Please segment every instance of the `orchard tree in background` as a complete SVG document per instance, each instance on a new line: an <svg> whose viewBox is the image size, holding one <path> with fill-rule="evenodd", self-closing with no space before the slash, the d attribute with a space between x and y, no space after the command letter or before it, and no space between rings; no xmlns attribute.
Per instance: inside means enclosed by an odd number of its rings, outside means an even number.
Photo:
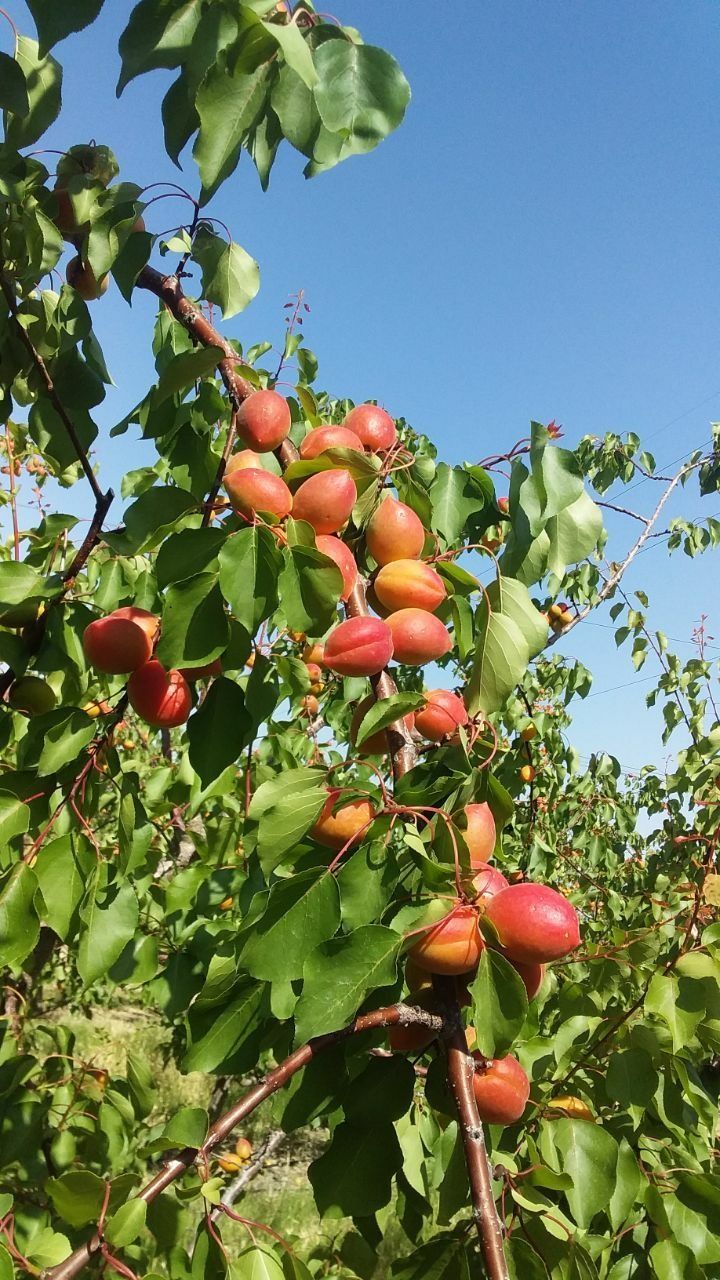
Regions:
<svg viewBox="0 0 720 1280"><path fill-rule="evenodd" d="M667 499L688 482L718 492L717 454L692 454L674 476L661 476L635 436L587 438L569 452L554 423L463 467L437 461L435 444L373 401L356 406L319 388L317 358L305 343L303 294L291 304L280 364L267 341L245 350L217 326L247 306L258 289L258 266L211 215L211 198L247 150L265 187L284 139L305 156L307 177L374 148L403 120L410 88L392 56L308 5L236 0L141 0L120 39L120 86L158 67L176 72L162 107L167 153L176 164L190 141L202 188L198 200L172 182L134 186L106 146L81 140L50 154L41 139L59 112L62 71L50 49L97 17L103 0L28 0L38 39L18 34L6 13L11 52L0 52L0 400L8 535L0 568L1 742L0 956L5 969L0 1055L0 1280L17 1272L66 1280L88 1269L183 1280L306 1280L310 1276L371 1277L391 1218L405 1242L391 1269L396 1280L710 1278L720 1269L720 1179L714 1168L720 1046L717 685L703 622L692 659L682 664L650 622L647 596L626 591L624 572L654 539L694 556L718 545L719 523L663 522ZM630 778L602 752L583 769L567 738L570 700L589 693L590 673L553 646L605 600L636 668L654 662L667 739L683 735L672 775L649 766ZM95 411L111 378L90 315L108 288L159 299L152 344L157 380L112 434L154 442L157 462L124 475L121 518L103 481ZM79 1057L64 1012L130 1000L152 1012L171 1032L168 1051L180 1070L214 1076L219 1107L161 1113L149 1064L129 1053L125 1074L113 1075ZM344 1220L330 1245L311 1248L242 1213L245 1188L277 1145L308 1126L326 1136L307 1172L320 1216ZM614 506L634 523L637 539L604 560L603 493L641 472L661 493L649 515ZM63 513L63 491L77 484L93 495L91 520ZM236 1132L262 1104L260 1146ZM29 493L39 518L25 527Z"/></svg>

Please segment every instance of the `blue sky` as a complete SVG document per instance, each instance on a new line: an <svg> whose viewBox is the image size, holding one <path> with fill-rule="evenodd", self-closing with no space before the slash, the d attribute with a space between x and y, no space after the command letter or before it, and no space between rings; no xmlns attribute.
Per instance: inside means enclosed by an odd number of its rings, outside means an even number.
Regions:
<svg viewBox="0 0 720 1280"><path fill-rule="evenodd" d="M264 196L247 157L210 206L261 265L261 295L227 330L245 342L282 339L284 301L302 287L311 306L306 339L320 357L321 383L340 396L376 397L434 439L450 462L501 452L526 433L530 418L562 422L570 445L587 432L637 431L664 465L710 439L709 422L720 417L720 389L715 320L718 289L715 71L719 9L705 0L639 0L619 7L602 0L513 0L461 6L334 0L333 13L394 53L412 84L413 99L402 128L377 150L306 183L299 155L284 147ZM99 21L55 50L65 69L64 108L47 144L62 147L93 136L115 148L125 177L143 184L165 179L198 188L190 155L181 176L164 154L158 105L171 77L161 71L133 82L116 101L117 39L130 7L123 0L107 0ZM574 739L583 753L605 746L628 768L664 760L656 724L624 648L617 653L606 615L596 615L562 643L594 670L596 695L577 707ZM717 567L654 547L641 555L627 583L649 590L652 625L683 641L677 648L688 656L690 629L705 609L720 641ZM112 289L94 313L117 386L97 415L104 433L138 399L153 376L150 348L151 299L138 297L131 311ZM104 475L113 480L148 456L130 435L102 447ZM611 515L609 555L619 557L641 526ZM669 510L699 516L720 513L720 498L699 501L689 490ZM647 481L616 499L643 512L655 506L657 486ZM162 231L183 217L171 203L153 206L149 228ZM10 0L9 9L23 31L34 31L23 0Z"/></svg>

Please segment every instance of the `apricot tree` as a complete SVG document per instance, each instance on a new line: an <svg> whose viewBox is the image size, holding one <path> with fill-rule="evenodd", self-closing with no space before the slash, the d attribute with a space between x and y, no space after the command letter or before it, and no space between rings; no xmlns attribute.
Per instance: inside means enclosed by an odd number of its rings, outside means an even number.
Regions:
<svg viewBox="0 0 720 1280"><path fill-rule="evenodd" d="M670 493L697 477L703 494L718 490L717 454L692 455L664 486L636 541L605 565L601 496L617 478L656 469L633 436L560 447L553 422L500 453L453 468L399 415L324 392L295 307L278 369L263 366L269 342L245 350L215 322L209 303L230 320L257 292L257 266L207 211L245 149L265 186L283 138L307 157L307 177L375 147L402 121L410 90L393 57L311 7L264 0L140 0L121 38L121 85L158 67L177 72L162 106L167 153L176 162L192 138L202 192L173 236L154 234L155 213L179 188L119 181L116 156L98 143L69 144L51 168L37 145L58 114L62 71L50 48L95 19L103 4L29 0L39 39L13 34L13 55L0 54L5 141L0 151L0 389L9 531L0 568L2 730L0 956L6 969L1 1057L0 1268L68 1280L92 1264L120 1273L263 1280L373 1275L383 1226L393 1214L406 1243L395 1277L708 1277L719 1262L713 1058L719 1047L717 888L718 719L706 636L684 667L648 622L646 597L627 597L623 574L659 527ZM607 599L637 665L657 660L667 733L687 733L674 775L623 779L616 762L601 754L581 771L566 740L569 701L588 692L589 674L552 647ZM100 302L111 281L129 303L139 289L156 296L155 382L113 432L154 441L156 463L126 473L123 515L110 527L115 495L102 486L95 410L110 379L87 303ZM79 1057L62 1011L119 999L121 989L166 1022L179 1069L213 1075L227 1105L159 1115L149 1065L131 1054L120 1076ZM284 1134L321 1125L328 1141L307 1172L320 1215L351 1220L330 1250L303 1251L275 1227L237 1212L246 1185ZM676 520L667 543L695 554L717 544L717 522L699 528ZM93 495L89 520L54 509L75 484ZM264 1102L266 1133L257 1155L238 1129ZM31 487L40 519L21 528L18 486Z"/></svg>

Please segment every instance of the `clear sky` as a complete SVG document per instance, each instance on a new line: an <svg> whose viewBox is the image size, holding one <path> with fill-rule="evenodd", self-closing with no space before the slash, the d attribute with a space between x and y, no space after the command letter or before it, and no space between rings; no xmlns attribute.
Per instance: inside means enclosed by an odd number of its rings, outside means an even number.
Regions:
<svg viewBox="0 0 720 1280"><path fill-rule="evenodd" d="M339 395L376 398L434 439L450 462L501 452L526 433L531 418L561 422L570 445L587 432L637 431L664 465L709 440L709 422L720 417L720 370L717 357L717 64L720 9L709 0L634 0L630 5L601 0L489 0L457 6L393 0L334 0L333 13L397 56L412 86L413 99L402 127L377 150L306 183L300 155L283 146L265 196L247 156L209 208L261 264L261 294L227 329L244 342L282 339L284 301L302 287L311 306L306 339L320 357L320 383ZM92 136L115 149L125 178L144 184L165 179L197 189L195 166L187 152L182 176L164 155L158 104L172 77L161 71L133 82L116 102L117 38L131 7L123 0L107 0L99 22L54 50L65 69L64 108L47 145L64 147ZM575 629L562 646L591 666L596 694L577 708L574 738L581 752L607 747L627 768L664 760L657 728L624 648L617 653L606 613ZM655 547L641 554L627 581L651 594L651 623L684 642L677 649L688 656L690 630L704 610L720 642L719 579L715 556L693 562ZM103 435L136 402L153 377L149 342L153 302L138 297L131 311L113 289L94 311L117 387L97 413ZM100 449L108 479L150 459L147 449L129 435ZM619 559L641 525L610 513L608 555ZM616 486L615 500L647 513L655 505L660 487L645 481L631 493ZM720 498L699 501L689 490L669 511L699 516L720 514ZM155 204L147 223L158 233L180 221L179 203ZM23 0L9 0L9 9L23 31L34 31Z"/></svg>

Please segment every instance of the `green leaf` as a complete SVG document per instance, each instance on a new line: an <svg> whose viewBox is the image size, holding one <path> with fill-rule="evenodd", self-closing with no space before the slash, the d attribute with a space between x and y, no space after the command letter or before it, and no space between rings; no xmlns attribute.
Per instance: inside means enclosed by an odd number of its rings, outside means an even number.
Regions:
<svg viewBox="0 0 720 1280"><path fill-rule="evenodd" d="M573 1217L582 1229L587 1229L596 1213L607 1207L614 1193L618 1153L618 1144L614 1137L601 1126L583 1121L564 1118L553 1122L553 1139L561 1158L561 1169L573 1180L573 1188L564 1192Z"/></svg>
<svg viewBox="0 0 720 1280"><path fill-rule="evenodd" d="M494 493L492 481L481 468L452 467L440 462L430 489L430 497L432 504L432 529L441 536L447 545L455 545L463 536L470 526L476 532L478 527L472 517L481 518L482 527L488 527L495 518Z"/></svg>
<svg viewBox="0 0 720 1280"><path fill-rule="evenodd" d="M345 148L368 152L401 123L410 98L410 89L406 79L395 60L385 51L374 46L329 39L315 51L315 65L319 80L314 89L315 102L325 128L332 133L342 134Z"/></svg>
<svg viewBox="0 0 720 1280"><path fill-rule="evenodd" d="M40 50L44 54L70 34L84 29L96 19L103 5L103 0L72 0L72 3L59 4L54 0L27 0L28 7L33 17L39 38Z"/></svg>
<svg viewBox="0 0 720 1280"><path fill-rule="evenodd" d="M225 354L220 347L201 347L189 352L183 352L173 357L162 371L154 397L154 406L158 406L171 396L190 387L193 383L211 372L223 358Z"/></svg>
<svg viewBox="0 0 720 1280"><path fill-rule="evenodd" d="M470 988L473 1002L473 1024L476 1030L478 1050L489 1058L502 1057L508 1052L522 1029L528 1010L528 1000L525 986L520 976L510 963L496 951L486 948L482 953L476 976Z"/></svg>
<svg viewBox="0 0 720 1280"><path fill-rule="evenodd" d="M652 978L645 1000L645 1012L661 1017L671 1031L674 1054L680 1053L687 1043L693 1039L697 1028L705 1016L705 1004L701 982L695 979L680 979L673 974L656 973Z"/></svg>
<svg viewBox="0 0 720 1280"><path fill-rule="evenodd" d="M653 1275L659 1280L703 1280L704 1274L696 1264L694 1255L691 1249L673 1239L661 1240L652 1246L648 1255Z"/></svg>
<svg viewBox="0 0 720 1280"><path fill-rule="evenodd" d="M196 108L200 121L200 127L192 153L198 165L203 188L203 199L205 203L236 167L242 146L248 132L255 123L266 101L270 84L268 64L263 64L250 71L246 70L240 58L231 72L222 59L210 68L201 85L196 98Z"/></svg>
<svg viewBox="0 0 720 1280"><path fill-rule="evenodd" d="M24 73L19 63L7 54L0 50L0 108L17 116L24 117L28 115L30 108L27 85Z"/></svg>
<svg viewBox="0 0 720 1280"><path fill-rule="evenodd" d="M228 319L245 309L257 294L260 282L258 263L238 244L232 241L227 242L202 225L198 231L193 244L192 258L201 266L203 297L220 307L223 317Z"/></svg>
<svg viewBox="0 0 720 1280"><path fill-rule="evenodd" d="M293 980L302 976L304 961L316 947L332 938L340 924L340 906L338 886L333 876L323 869L319 871L313 869L277 883L272 887L264 914L251 925L249 940L240 952L240 964L254 977L274 982Z"/></svg>
<svg viewBox="0 0 720 1280"><path fill-rule="evenodd" d="M179 1109L171 1118L165 1126L161 1136L164 1147L191 1147L199 1149L204 1143L208 1130L208 1112L199 1107L186 1106Z"/></svg>
<svg viewBox="0 0 720 1280"><path fill-rule="evenodd" d="M44 1227L34 1233L26 1248L26 1255L30 1261L35 1263L42 1268L48 1268L56 1265L68 1257L72 1250L69 1240L64 1234L54 1231L49 1227ZM0 1276L2 1276L2 1268L0 1264ZM9 1279L12 1280L12 1267Z"/></svg>
<svg viewBox="0 0 720 1280"><path fill-rule="evenodd" d="M136 550L147 549L161 541L170 527L190 511L198 505L194 496L185 490L172 486L154 486L142 494L125 512L125 520L127 532Z"/></svg>
<svg viewBox="0 0 720 1280"><path fill-rule="evenodd" d="M528 667L531 659L547 642L548 628L547 623L532 603L526 587L517 580L502 576L491 583L478 608L476 622L478 633L475 656L468 692L468 708L473 715L481 710L487 713L500 710Z"/></svg>
<svg viewBox="0 0 720 1280"><path fill-rule="evenodd" d="M60 1177L48 1179L45 1186L54 1207L59 1216L72 1227L80 1227L98 1220L102 1208L105 1192L105 1183L102 1178L88 1170L80 1169L67 1172Z"/></svg>
<svg viewBox="0 0 720 1280"><path fill-rule="evenodd" d="M545 531L550 541L545 572L562 577L567 566L578 562L592 553L603 531L603 520L601 510L592 500L587 492L583 492L573 503L548 521Z"/></svg>
<svg viewBox="0 0 720 1280"><path fill-rule="evenodd" d="M142 1200L135 1198L122 1205L109 1219L105 1227L104 1235L111 1245L122 1248L133 1242L142 1232L145 1226L147 1214L147 1203Z"/></svg>
<svg viewBox="0 0 720 1280"><path fill-rule="evenodd" d="M71 761L76 759L94 736L96 723L80 710L76 710L66 715L48 728L44 736L44 743L37 767L38 776L42 777L55 773Z"/></svg>
<svg viewBox="0 0 720 1280"><path fill-rule="evenodd" d="M215 1071L258 1033L268 1017L266 988L256 983L249 983L243 987L230 1003L218 1011L216 1007L208 1009L191 1008L188 1018L190 1043L181 1064L183 1071ZM258 1058L255 1054L248 1065L254 1065Z"/></svg>
<svg viewBox="0 0 720 1280"><path fill-rule="evenodd" d="M336 609L342 590L342 576L339 568L315 548L297 545L287 548L284 557L284 564L279 579L279 594L282 607L289 629L316 635L325 632L335 619Z"/></svg>
<svg viewBox="0 0 720 1280"><path fill-rule="evenodd" d="M267 1249L256 1246L252 1246L241 1251L228 1266L228 1280L284 1280L283 1269L276 1255Z"/></svg>
<svg viewBox="0 0 720 1280"><path fill-rule="evenodd" d="M229 638L229 625L216 575L207 571L168 588L163 609L161 636L156 655L166 668L181 668L205 665L221 655L227 647Z"/></svg>
<svg viewBox="0 0 720 1280"><path fill-rule="evenodd" d="M30 822L30 809L24 802L14 795L0 792L0 845L5 846L18 835L27 832Z"/></svg>
<svg viewBox="0 0 720 1280"><path fill-rule="evenodd" d="M253 635L258 625L274 612L278 603L278 581L283 560L272 534L263 525L242 530L228 538L220 553L220 587L236 619Z"/></svg>
<svg viewBox="0 0 720 1280"><path fill-rule="evenodd" d="M468 1248L463 1239L456 1236L438 1236L420 1247L409 1257L393 1262L391 1274L394 1280L475 1280L476 1274L475 1266L471 1274L468 1253ZM519 1271L516 1280L521 1280ZM543 1269L543 1277L547 1274Z"/></svg>
<svg viewBox="0 0 720 1280"><path fill-rule="evenodd" d="M59 114L61 102L62 68L52 56L40 57L38 42L25 36L18 36L16 44L16 60L24 77L28 96L29 110L21 115L6 116L5 137L6 145L19 149L27 146L38 140Z"/></svg>
<svg viewBox="0 0 720 1280"><path fill-rule="evenodd" d="M105 975L118 958L129 940L133 937L137 926L139 913L137 897L131 885L126 883L110 891L100 905L95 891L91 891L90 899L80 911L86 927L80 937L77 959L77 968L86 988L99 978Z"/></svg>
<svg viewBox="0 0 720 1280"><path fill-rule="evenodd" d="M407 1112L412 1104L415 1087L415 1073L411 1062L400 1055L386 1059L378 1058L371 1059L361 1073L354 1078L352 1090L348 1094L344 1104L346 1119L356 1126L371 1126L400 1120Z"/></svg>
<svg viewBox="0 0 720 1280"><path fill-rule="evenodd" d="M251 801L249 817L259 823L258 852L264 872L268 873L283 861L286 853L294 847L308 831L319 814L327 798L323 775L319 770L301 768L289 771L260 785Z"/></svg>
<svg viewBox="0 0 720 1280"><path fill-rule="evenodd" d="M4 1246L0 1245L0 1280L14 1280L15 1272L12 1260L10 1255Z"/></svg>
<svg viewBox="0 0 720 1280"><path fill-rule="evenodd" d="M369 925L324 945L312 953L305 964L303 989L295 1012L297 1044L304 1043L312 1037L341 1027L352 1018L367 995L378 988L391 985L395 981L397 955L401 940L394 931L379 925Z"/></svg>
<svg viewBox="0 0 720 1280"><path fill-rule="evenodd" d="M158 586L162 590L171 584L184 581L206 570L212 570L216 566L219 552L227 540L227 536L221 529L207 528L183 530L169 536L159 549L155 565L155 570Z"/></svg>
<svg viewBox="0 0 720 1280"><path fill-rule="evenodd" d="M265 28L268 34L279 44L286 63L300 78L311 91L318 82L318 75L315 69L312 53L310 47L297 23L291 22L287 24L267 23Z"/></svg>
<svg viewBox="0 0 720 1280"><path fill-rule="evenodd" d="M397 694L373 703L361 722L355 738L355 746L359 748L371 735L386 728L391 724L401 721L405 715L415 710L424 704L425 700L422 694Z"/></svg>
<svg viewBox="0 0 720 1280"><path fill-rule="evenodd" d="M319 1213L333 1217L369 1215L384 1207L390 1200L392 1179L402 1165L402 1153L394 1128L390 1124L356 1126L345 1121L335 1129L330 1145L321 1156L310 1165L308 1172Z"/></svg>
<svg viewBox="0 0 720 1280"><path fill-rule="evenodd" d="M25 863L19 863L13 869L0 891L0 960L4 965L13 966L21 963L33 950L39 935L39 923L33 903L37 882L35 872Z"/></svg>
<svg viewBox="0 0 720 1280"><path fill-rule="evenodd" d="M204 787L219 777L226 768L236 761L249 740L252 722L246 707L245 696L241 687L229 678L219 677L212 682L201 705L188 722L189 757L192 767L199 776Z"/></svg>
<svg viewBox="0 0 720 1280"><path fill-rule="evenodd" d="M135 76L155 68L172 68L184 63L202 15L203 0L140 0L131 13L129 21L119 40L119 50L122 60L122 68L116 92L119 97L124 88Z"/></svg>
<svg viewBox="0 0 720 1280"><path fill-rule="evenodd" d="M20 605L31 599L41 597L44 591L45 583L38 573L28 565L21 562L8 561L0 564L0 608L7 609Z"/></svg>
<svg viewBox="0 0 720 1280"><path fill-rule="evenodd" d="M364 843L342 864L337 873L340 887L342 918L346 927L351 930L370 923L380 918L391 897L397 882L397 867L393 856L383 840Z"/></svg>
<svg viewBox="0 0 720 1280"><path fill-rule="evenodd" d="M46 843L39 851L34 870L44 904L42 918L63 941L68 938L76 913L95 863L94 852L84 840L68 835Z"/></svg>

